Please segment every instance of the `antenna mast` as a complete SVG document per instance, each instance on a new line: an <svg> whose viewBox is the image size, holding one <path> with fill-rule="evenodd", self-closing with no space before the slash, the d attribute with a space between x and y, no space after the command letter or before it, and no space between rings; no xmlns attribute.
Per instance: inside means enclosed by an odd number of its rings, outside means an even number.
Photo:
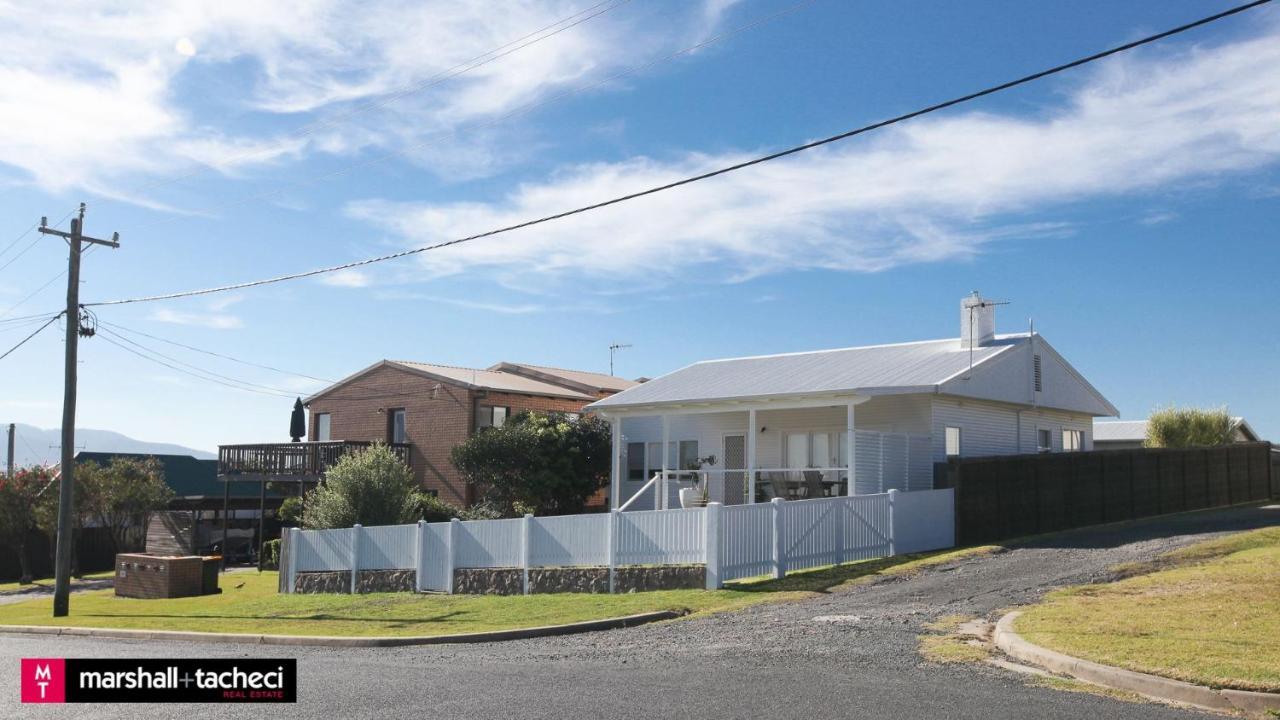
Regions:
<svg viewBox="0 0 1280 720"><path fill-rule="evenodd" d="M633 345L628 343L619 343L615 342L608 346L610 353L609 374L614 376L614 358L615 354L618 350L633 347Z"/></svg>

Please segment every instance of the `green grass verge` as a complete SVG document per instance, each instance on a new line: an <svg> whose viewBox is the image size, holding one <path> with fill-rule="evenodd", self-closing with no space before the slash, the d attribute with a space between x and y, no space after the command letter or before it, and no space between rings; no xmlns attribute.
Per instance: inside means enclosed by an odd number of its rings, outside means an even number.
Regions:
<svg viewBox="0 0 1280 720"><path fill-rule="evenodd" d="M987 550L983 547L852 563L793 574L781 580L751 580L718 591L680 590L611 595L589 594L552 594L525 596L420 595L409 593L384 593L361 595L278 595L276 572L223 575L221 595L163 600L145 600L115 597L112 590L86 592L72 596L70 617L51 618L51 597L0 606L0 624L39 625L268 634L355 636L423 636L498 630L586 621L660 610L686 610L695 614L731 611L759 603L796 600L828 592L877 575L911 572Z"/></svg>
<svg viewBox="0 0 1280 720"><path fill-rule="evenodd" d="M1180 549L1149 563L1118 568L1124 574L1143 573L1112 583L1069 588L1049 594L1043 603L1027 610L1017 621L1016 630L1033 643L1101 663L1215 687L1280 692L1280 576L1280 526L1232 535Z"/></svg>
<svg viewBox="0 0 1280 720"><path fill-rule="evenodd" d="M0 583L0 594L31 589L34 586L40 586L52 589L54 582L53 578L36 579L33 583L22 585L17 582ZM98 572L85 574L82 579L95 579L108 578L112 577L115 569ZM72 587L74 588L78 580L74 578L72 580Z"/></svg>

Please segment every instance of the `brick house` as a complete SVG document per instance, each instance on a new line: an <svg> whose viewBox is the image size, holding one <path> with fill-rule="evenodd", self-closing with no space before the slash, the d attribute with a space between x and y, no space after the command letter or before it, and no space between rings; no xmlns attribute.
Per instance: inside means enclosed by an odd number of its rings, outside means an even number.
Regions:
<svg viewBox="0 0 1280 720"><path fill-rule="evenodd" d="M449 459L452 448L482 428L500 425L514 414L524 410L581 413L585 405L637 384L632 381L597 373L505 362L484 369L468 368L403 361L382 360L303 400L310 412L308 438L313 443L344 441L401 443L418 482L447 502L466 505L473 501L468 488Z"/></svg>

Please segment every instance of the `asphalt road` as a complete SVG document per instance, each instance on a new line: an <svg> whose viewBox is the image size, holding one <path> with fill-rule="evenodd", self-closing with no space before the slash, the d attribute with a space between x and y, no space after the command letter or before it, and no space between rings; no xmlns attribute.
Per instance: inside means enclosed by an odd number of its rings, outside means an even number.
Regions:
<svg viewBox="0 0 1280 720"><path fill-rule="evenodd" d="M1194 513L1115 527L1067 533L992 556L961 561L908 578L891 579L803 602L762 606L737 613L592 634L505 643L386 649L270 648L0 635L0 717L173 718L299 717L332 720L399 717L642 718L1114 718L1216 717L1192 711L1029 685L1023 676L985 664L937 665L921 661L915 650L924 623L946 614L997 616L1002 609L1033 601L1053 587L1108 579L1110 565L1140 559L1222 532L1280 524L1280 506ZM297 657L300 679L298 705L249 708L217 705L24 707L18 704L18 657ZM815 616L849 615L844 623L816 622Z"/></svg>

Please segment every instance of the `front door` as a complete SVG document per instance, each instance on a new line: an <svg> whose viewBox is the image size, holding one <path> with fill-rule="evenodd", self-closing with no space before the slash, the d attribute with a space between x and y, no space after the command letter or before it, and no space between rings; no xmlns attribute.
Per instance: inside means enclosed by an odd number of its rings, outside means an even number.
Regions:
<svg viewBox="0 0 1280 720"><path fill-rule="evenodd" d="M741 471L746 469L746 437L742 434L724 435L723 444L723 455L724 467L726 471L736 470ZM723 489L723 497L719 500L727 505L744 504L746 497L746 474L742 472L726 472L724 476Z"/></svg>

